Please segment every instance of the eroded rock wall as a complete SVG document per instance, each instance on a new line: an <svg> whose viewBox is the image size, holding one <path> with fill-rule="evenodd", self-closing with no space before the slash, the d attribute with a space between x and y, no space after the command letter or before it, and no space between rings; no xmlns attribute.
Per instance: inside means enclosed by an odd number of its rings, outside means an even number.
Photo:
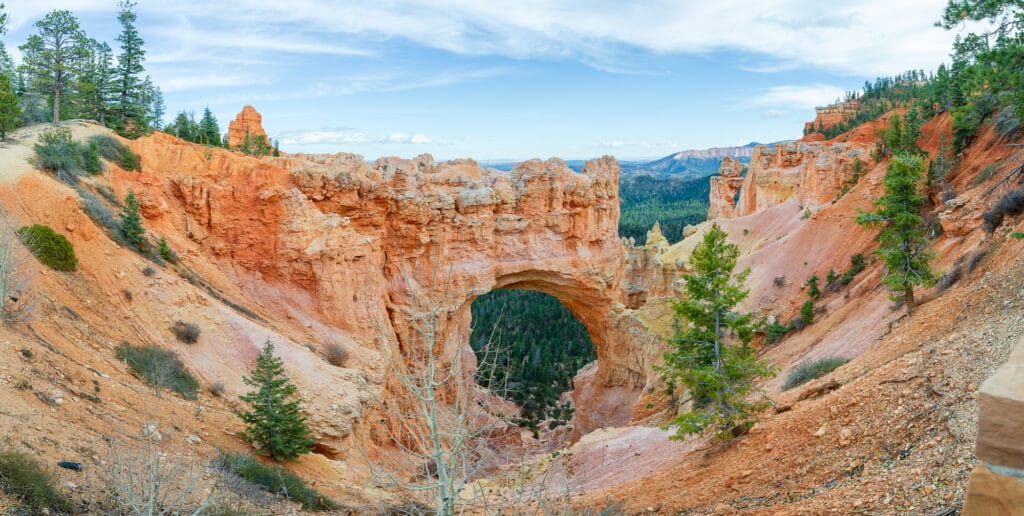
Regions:
<svg viewBox="0 0 1024 516"><path fill-rule="evenodd" d="M145 189L151 216L162 217L180 210L186 234L215 255L295 294L293 303L308 305L325 321L342 330L354 342L405 356L424 343L422 325L426 312L436 313L435 352L449 358L468 348L471 302L478 296L498 288L529 288L556 296L586 325L598 350L598 363L584 381L587 395L577 396L576 431L583 434L600 426L625 424L641 388L651 380L649 364L658 351L656 338L638 348L635 343L644 326L629 315L626 248L618 237L618 163L609 157L588 162L578 174L558 159L526 161L507 173L483 168L468 159L438 164L427 154L412 160L385 158L371 165L355 154L305 155L258 159L221 151L210 154L199 148L159 133L132 143L146 163L146 175L123 174L124 188Z"/></svg>
<svg viewBox="0 0 1024 516"><path fill-rule="evenodd" d="M844 185L851 181L853 160L860 159L866 167L871 165L866 145L853 143L803 142L790 142L773 146L757 146L747 168L747 172L739 184L735 205L730 205L729 200L737 194L735 188L737 178L733 173L734 165L724 162L719 176L711 177L711 188L709 218L732 218L750 215L781 204L795 197L799 199L801 206L811 209L817 209L833 201L840 193Z"/></svg>

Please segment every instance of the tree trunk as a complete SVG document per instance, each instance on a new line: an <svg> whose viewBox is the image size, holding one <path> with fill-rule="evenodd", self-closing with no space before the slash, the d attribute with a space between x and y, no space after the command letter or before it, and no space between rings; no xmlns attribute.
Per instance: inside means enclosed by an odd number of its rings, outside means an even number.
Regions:
<svg viewBox="0 0 1024 516"><path fill-rule="evenodd" d="M913 287L909 285L905 287L904 294L905 303L907 307L907 313L910 314L910 313L916 305L913 291Z"/></svg>
<svg viewBox="0 0 1024 516"><path fill-rule="evenodd" d="M53 122L54 126L60 122L60 89L59 87L55 89L54 105Z"/></svg>

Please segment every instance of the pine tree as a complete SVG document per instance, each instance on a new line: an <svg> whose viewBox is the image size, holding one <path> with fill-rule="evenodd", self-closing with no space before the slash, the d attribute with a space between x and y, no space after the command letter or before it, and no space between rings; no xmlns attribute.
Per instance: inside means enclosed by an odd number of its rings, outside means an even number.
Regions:
<svg viewBox="0 0 1024 516"><path fill-rule="evenodd" d="M173 263L177 261L175 254L163 236L158 240L158 251L161 257L166 260Z"/></svg>
<svg viewBox="0 0 1024 516"><path fill-rule="evenodd" d="M887 274L882 282L893 292L894 300L903 299L909 313L916 305L913 290L916 285L930 286L935 283L936 278L929 264L932 254L927 252L926 226L919 210L926 200L920 192L920 184L925 167L920 157L904 154L895 156L889 165L883 182L885 194L874 202L879 209L872 213L861 212L857 219L858 224L870 226L883 225L879 235L880 246L877 252L887 264Z"/></svg>
<svg viewBox="0 0 1024 516"><path fill-rule="evenodd" d="M107 43L89 40L88 48L88 57L84 62L76 87L76 95L79 106L75 116L84 118L95 119L102 125L106 125L111 92L113 87L113 78L112 51Z"/></svg>
<svg viewBox="0 0 1024 516"><path fill-rule="evenodd" d="M21 117L21 112L18 99L13 90L10 77L0 73L0 141L6 142L6 134L20 125Z"/></svg>
<svg viewBox="0 0 1024 516"><path fill-rule="evenodd" d="M68 10L54 10L33 25L39 29L39 33L30 36L27 42L19 47L23 54L23 66L34 89L52 97L53 115L52 121L56 124L60 121L62 96L74 82L79 72L77 68L86 53L85 44L86 38L76 18Z"/></svg>
<svg viewBox="0 0 1024 516"><path fill-rule="evenodd" d="M750 294L744 283L751 270L733 274L739 252L737 246L726 242L727 234L715 223L694 250L690 259L695 274L684 276L686 297L674 304L677 320L685 319L690 325L670 339L671 350L664 354L665 366L658 368L673 389L677 382L686 387L693 400L693 410L674 419L672 423L678 426L674 439L682 438L687 434L701 433L710 428L717 430L719 438L727 439L753 424L754 414L768 406L771 402L754 383L757 379L770 377L776 374L767 364L757 358L749 344L754 334L750 315L736 312L734 307Z"/></svg>
<svg viewBox="0 0 1024 516"><path fill-rule="evenodd" d="M811 299L815 299L819 297L821 293L818 283L820 278L815 275L813 275L807 280L806 285L808 288L808 295Z"/></svg>
<svg viewBox="0 0 1024 516"><path fill-rule="evenodd" d="M814 321L814 312L815 308L813 300L807 300L801 305L800 314L800 318L803 325L811 325Z"/></svg>
<svg viewBox="0 0 1024 516"><path fill-rule="evenodd" d="M139 109L139 97L143 95L141 77L144 70L143 63L145 55L144 43L135 26L137 16L134 11L138 3L132 0L121 0L119 4L118 20L122 28L122 32L116 39L121 45L121 52L118 56L117 75L117 104L116 108L117 128L121 131L131 130L131 134L142 134L147 127L143 109Z"/></svg>
<svg viewBox="0 0 1024 516"><path fill-rule="evenodd" d="M141 218L138 201L133 191L129 191L124 202L124 206L120 215L120 230L121 234L129 244L142 251L147 242L144 229L141 223Z"/></svg>
<svg viewBox="0 0 1024 516"><path fill-rule="evenodd" d="M282 361L274 355L274 344L268 338L257 360L256 366L243 381L255 389L239 398L250 406L251 410L237 414L248 425L242 434L244 438L254 443L258 452L270 454L276 461L291 460L302 454L310 452L315 441L308 437L310 431L306 423L306 418L300 414L300 398L296 397L297 389L285 374Z"/></svg>
<svg viewBox="0 0 1024 516"><path fill-rule="evenodd" d="M220 136L219 127L216 118L207 106L198 125L198 143L208 145L219 146L220 142Z"/></svg>

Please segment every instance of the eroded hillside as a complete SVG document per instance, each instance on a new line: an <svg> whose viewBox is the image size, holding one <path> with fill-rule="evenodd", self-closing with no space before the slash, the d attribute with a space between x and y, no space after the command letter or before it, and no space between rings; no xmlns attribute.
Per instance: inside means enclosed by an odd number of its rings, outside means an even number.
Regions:
<svg viewBox="0 0 1024 516"><path fill-rule="evenodd" d="M908 318L879 283L883 265L871 259L876 235L853 220L879 196L886 163L868 157L881 119L827 141L801 142L756 149L746 177L727 165L712 192L712 212L741 250L740 266L752 268L745 308L773 321L789 321L806 298L803 285L808 276L847 271L853 253L868 257L867 267L846 284L824 289L815 323L761 349L780 374L765 385L776 405L749 434L725 446L697 440L675 443L659 428L678 408L652 370L674 325L670 307L690 252L707 225L690 229L684 241L671 245L653 230L645 247L631 247L618 239L618 165L611 157L595 161L576 174L558 160L525 162L506 174L467 161L436 163L426 154L413 160L383 159L371 164L349 154L257 158L183 142L161 132L127 143L142 161L142 171L127 171L108 161L104 174L81 178L82 189L111 209L131 190L139 196L146 230L167 240L181 264L156 264L117 243L82 208L83 194L27 163L42 125L20 129L1 150L0 202L12 227L44 223L69 237L79 257L79 271L59 274L27 259L34 311L26 322L1 327L0 439L49 459L84 462L83 473L61 471L64 487L82 499L101 499L101 473L111 460L109 438L137 440L152 428L164 433L167 448L211 458L217 449L246 450L236 415L243 379L265 339L271 339L303 396L317 444L314 452L288 467L354 510L369 512L403 504L411 495L380 482L366 467L370 463L408 478L423 470L391 441L397 434L422 439L396 374L415 371L426 351L471 375L474 358L467 350L471 301L495 288L531 288L556 296L589 329L599 358L576 378L574 429L539 443L492 413L479 415L494 430L486 482L497 500L579 510L616 506L627 513L926 511L959 506L973 465L978 387L1005 359L1019 338L1024 278L1020 218L1010 218L991 235L980 229L982 212L1020 183L1021 150L1006 146L987 128L946 177L947 189L932 194L937 269L958 272L958 280L924 293L924 303ZM123 342L173 349L205 387L195 401L155 391L131 373L114 349ZM832 355L851 360L830 375L783 392L783 378L801 361ZM919 145L933 154L950 119L941 115L924 124ZM169 328L178 320L197 324L202 334L193 346L178 342ZM349 358L340 368L321 356L332 343L344 346ZM69 122L77 139L106 130L83 122ZM429 337L422 329L423 313L437 314ZM850 173L855 158L866 166L860 178Z"/></svg>

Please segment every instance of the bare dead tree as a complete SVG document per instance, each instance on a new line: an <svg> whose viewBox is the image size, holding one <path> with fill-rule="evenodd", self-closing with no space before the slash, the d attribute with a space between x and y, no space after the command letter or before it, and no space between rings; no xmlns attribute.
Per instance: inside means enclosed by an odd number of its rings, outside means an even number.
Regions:
<svg viewBox="0 0 1024 516"><path fill-rule="evenodd" d="M480 479L488 465L494 463L493 438L506 423L492 411L492 397L476 384L473 372L467 365L466 346L461 343L448 351L442 339L443 323L449 319L452 305L451 267L443 263L439 253L435 253L432 268L420 279L407 269L400 271L401 280L410 294L412 307L403 317L409 325L411 341L401 343L401 351L385 321L372 321L385 362L384 380L396 395L385 411L389 419L383 426L383 441L398 450L404 462L402 470L414 472L411 478L377 467L367 459L368 468L372 476L382 484L410 493L423 504L427 513L449 516L486 505L485 492L467 487ZM477 354L478 364L491 359L491 350ZM417 512L411 506L402 509L411 513Z"/></svg>
<svg viewBox="0 0 1024 516"><path fill-rule="evenodd" d="M154 516L190 514L194 515L205 514L217 500L216 475L206 463L197 458L192 450L174 450L160 444L170 440L170 436L161 436L155 424L146 424L136 444L123 440L110 439L110 451L111 465L106 471L106 481L112 493L117 510L124 514L143 516Z"/></svg>

